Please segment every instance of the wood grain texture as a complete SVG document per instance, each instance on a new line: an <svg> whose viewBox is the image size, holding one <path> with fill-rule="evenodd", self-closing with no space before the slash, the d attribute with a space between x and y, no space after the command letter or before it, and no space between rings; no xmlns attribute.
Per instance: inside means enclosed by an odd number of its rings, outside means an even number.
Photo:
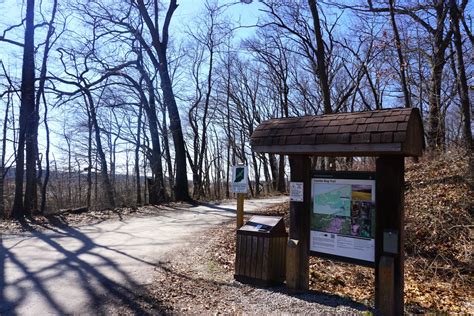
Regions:
<svg viewBox="0 0 474 316"><path fill-rule="evenodd" d="M375 249L375 305L378 309L383 308L383 303L380 296L387 291L384 287L386 285L379 280L382 278L380 267L380 261L383 256L393 257L393 273L394 277L393 290L394 313L397 315L402 315L404 311L404 159L401 155L397 157L381 157L377 159L376 164L376 234L375 238L376 242ZM383 235L386 230L394 231L398 232L397 249L397 254L385 253L383 247Z"/></svg>
<svg viewBox="0 0 474 316"><path fill-rule="evenodd" d="M294 267L296 271L297 278L296 282L295 291L303 291L308 290L309 286L309 230L310 216L311 194L311 165L309 157L303 156L289 156L291 172L290 178L292 182L303 182L304 202L290 202L290 223L289 238L298 240L298 253L299 257L297 262L298 266Z"/></svg>
<svg viewBox="0 0 474 316"><path fill-rule="evenodd" d="M379 270L378 285L379 290L378 295L378 310L382 315L386 316L390 316L395 315L394 288L394 261L393 257L383 256L380 258L378 272Z"/></svg>

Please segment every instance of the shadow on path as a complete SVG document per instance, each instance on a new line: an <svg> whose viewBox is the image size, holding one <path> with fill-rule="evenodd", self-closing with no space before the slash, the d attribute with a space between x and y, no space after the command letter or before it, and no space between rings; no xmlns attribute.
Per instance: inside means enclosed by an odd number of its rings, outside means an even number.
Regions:
<svg viewBox="0 0 474 316"><path fill-rule="evenodd" d="M61 281L65 274L75 273L74 280L79 280L78 284L70 285L81 290L87 299L86 305L91 312L100 314L106 312L104 303L120 304L134 314L148 314L151 309L155 313L162 311L160 303L154 300L144 287L138 283L115 262L102 253L106 251L112 251L132 259L152 266L156 265L111 247L99 245L84 233L63 223L59 220L52 218L47 228L51 231L47 233L33 229L26 221L22 223L24 229L29 230L32 235L40 241L41 248L58 253L62 255L56 260L47 257L47 253L41 259L49 260L46 264L33 262L22 259L22 242L7 247L0 235L0 315L19 315L19 307L31 300L31 295L35 295L48 306L49 310L56 314L67 314L71 312L65 309L69 301L74 300L68 293L52 293L56 282ZM80 246L75 245L73 249L68 249L61 244L61 239L65 238L71 239ZM120 279L120 283L101 272L100 268L104 268ZM93 263L88 262L83 259L85 255L93 259ZM15 270L15 275L12 279L10 270Z"/></svg>

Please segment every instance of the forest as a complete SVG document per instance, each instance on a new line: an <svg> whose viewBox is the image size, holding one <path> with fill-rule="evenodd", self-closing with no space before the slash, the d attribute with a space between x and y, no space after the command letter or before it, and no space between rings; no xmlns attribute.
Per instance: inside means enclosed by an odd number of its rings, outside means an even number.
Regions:
<svg viewBox="0 0 474 316"><path fill-rule="evenodd" d="M258 154L251 151L249 140L255 127L266 119L416 106L422 115L427 151L444 152L454 146L465 148L473 173L472 106L474 57L473 6L468 0L339 0L183 1L136 0L18 1L0 1L0 10L4 12L0 26L0 215L13 218L74 208L101 209L176 201L230 199L229 177L232 165L242 163L249 166L250 195L256 197L274 192L287 192L288 158L281 155ZM360 158L314 159L319 168L345 168Z"/></svg>

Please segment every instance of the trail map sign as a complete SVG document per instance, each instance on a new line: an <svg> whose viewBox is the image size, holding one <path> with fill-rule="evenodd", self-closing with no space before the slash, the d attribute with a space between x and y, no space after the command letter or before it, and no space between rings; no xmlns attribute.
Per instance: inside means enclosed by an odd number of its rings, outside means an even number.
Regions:
<svg viewBox="0 0 474 316"><path fill-rule="evenodd" d="M375 173L334 173L316 172L312 177L311 197L310 252L316 255L366 265L373 266L375 258Z"/></svg>
<svg viewBox="0 0 474 316"><path fill-rule="evenodd" d="M290 182L303 182L303 202L290 200L289 240L287 249L286 278L288 288L298 291L307 290L309 286L309 255L315 255L373 267L375 274L375 308L382 315L402 315L404 311L404 195L405 183L404 179L405 157L420 157L424 148L424 132L419 108L395 108L381 110L273 119L260 123L251 136L252 152L288 155L290 166ZM312 172L312 156L325 157L375 157L375 173L363 176L359 173L338 173Z"/></svg>
<svg viewBox="0 0 474 316"><path fill-rule="evenodd" d="M248 167L243 165L239 165L237 166L233 166L232 169L232 192L235 193L247 193L248 187Z"/></svg>

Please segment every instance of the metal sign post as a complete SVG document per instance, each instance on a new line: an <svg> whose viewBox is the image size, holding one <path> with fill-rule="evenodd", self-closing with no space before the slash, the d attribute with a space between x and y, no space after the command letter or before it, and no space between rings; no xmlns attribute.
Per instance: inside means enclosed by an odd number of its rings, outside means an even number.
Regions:
<svg viewBox="0 0 474 316"><path fill-rule="evenodd" d="M237 229L243 226L244 199L246 193L248 189L248 167L244 165L238 165L232 167L232 192L237 194Z"/></svg>

